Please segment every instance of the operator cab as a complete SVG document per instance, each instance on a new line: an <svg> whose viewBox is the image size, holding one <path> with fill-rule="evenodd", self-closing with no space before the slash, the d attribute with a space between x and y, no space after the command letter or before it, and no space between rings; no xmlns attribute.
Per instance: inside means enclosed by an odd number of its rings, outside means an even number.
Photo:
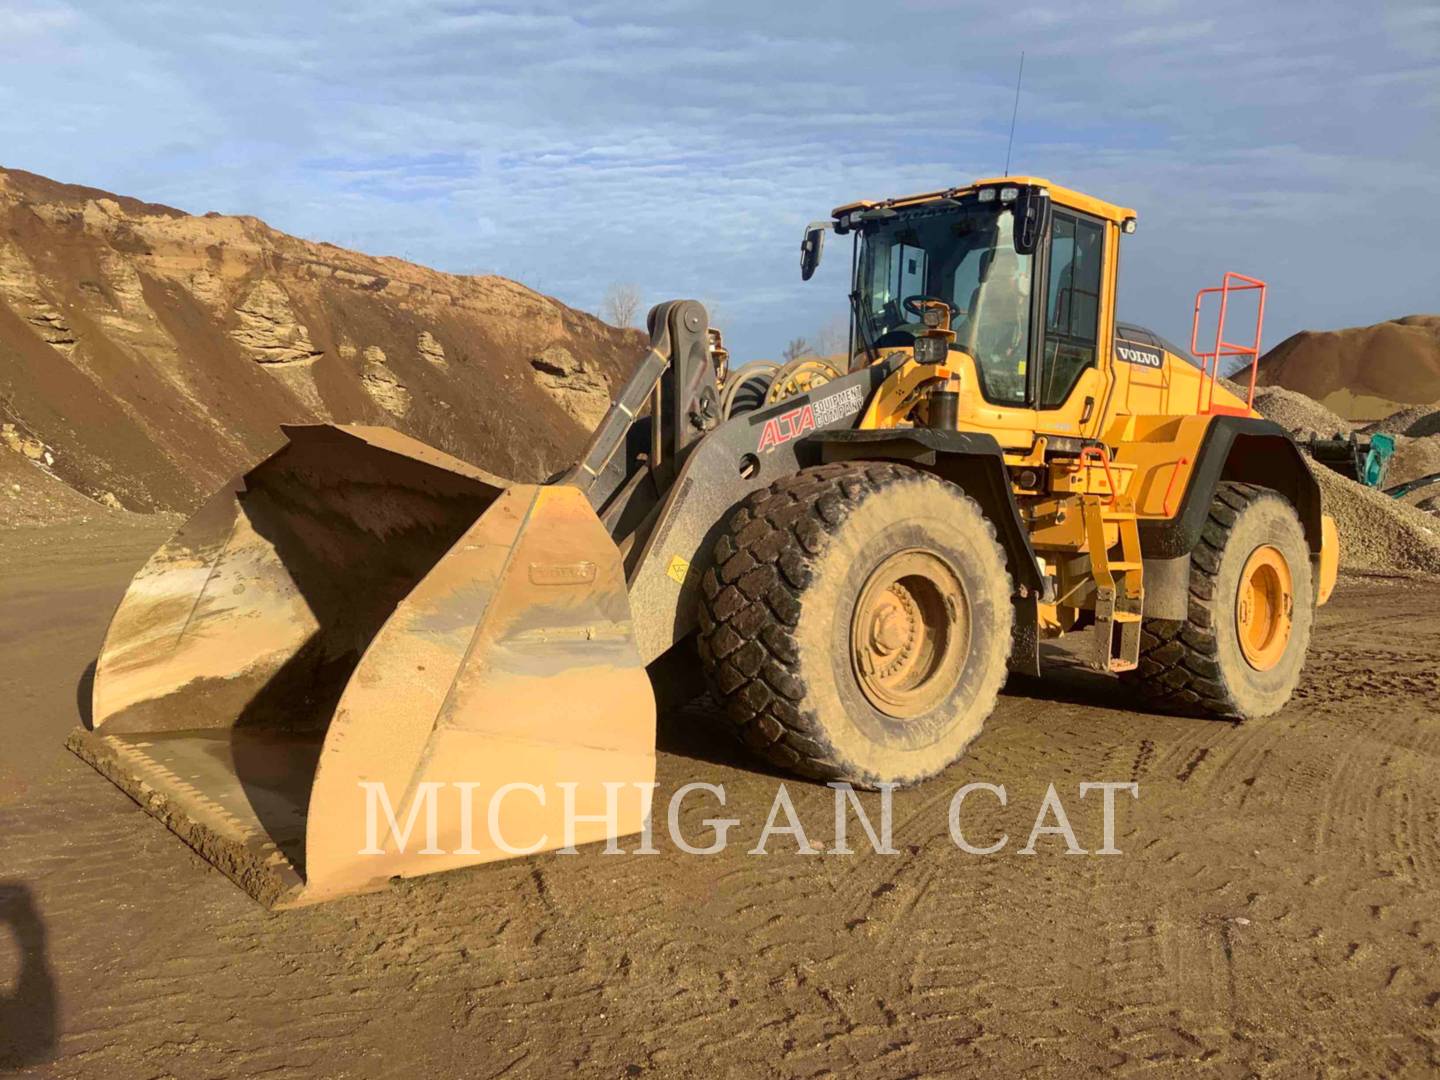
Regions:
<svg viewBox="0 0 1440 1080"><path fill-rule="evenodd" d="M948 303L956 336L951 348L974 357L985 397L998 402L1020 403L1025 400L1034 255L1014 250L1014 215L1007 206L997 212L997 203L981 204L973 198L951 205L919 207L861 226L855 292L860 335L875 351L911 347L924 330L905 302L913 297L928 296Z"/></svg>
<svg viewBox="0 0 1440 1080"><path fill-rule="evenodd" d="M834 210L833 231L855 235L851 300L851 366L873 362L889 350L910 349L926 332L921 301L941 301L949 307L954 338L948 349L972 358L979 395L989 407L1003 411L1053 409L1065 404L1087 371L1104 366L1100 344L1113 329L1108 311L1116 264L1111 237L1134 230L1134 212L1033 178L1021 177L978 181L972 186L889 200L849 204ZM823 223L808 230L801 265L807 278L819 256Z"/></svg>

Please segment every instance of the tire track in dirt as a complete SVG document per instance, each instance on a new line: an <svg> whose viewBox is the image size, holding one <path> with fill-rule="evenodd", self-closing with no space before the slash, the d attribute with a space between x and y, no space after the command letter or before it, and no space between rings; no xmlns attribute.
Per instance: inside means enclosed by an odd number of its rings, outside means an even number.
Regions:
<svg viewBox="0 0 1440 1080"><path fill-rule="evenodd" d="M687 857L661 837L658 856L547 855L406 882L385 893L277 915L265 914L126 799L58 748L73 717L73 682L99 635L92 622L45 631L58 666L14 691L43 712L49 729L31 752L47 779L0 802L0 875L25 881L48 931L48 960L60 997L58 1056L35 1070L43 1076L556 1076L1076 1074L1089 1071L1291 1075L1303 1072L1423 1073L1434 1070L1440 963L1437 730L1425 684L1376 681L1381 698L1323 694L1330 674L1349 681L1366 665L1404 675L1440 647L1435 592L1347 583L1322 615L1306 696L1273 718L1242 727L1142 713L1107 681L1072 668L1051 684L1014 680L972 752L937 781L894 796L896 857L870 854L852 815L852 855L795 856L789 839L775 837L770 857L749 856L779 782L706 738L660 757L661 798L691 779L725 784L727 807L696 796L681 814L687 837L705 843L705 817L740 817L725 853ZM1037 856L1019 855L1047 785L1054 781L1083 846L1099 845L1099 795L1078 799L1081 780L1138 780L1141 799L1117 798L1117 857L1065 856L1059 837L1041 839ZM1010 845L997 856L967 856L950 842L946 811L956 788L974 779L1007 784L1008 807L980 792L964 804L967 835L982 844L1008 832ZM789 778L786 786L812 839L833 839L833 793ZM1380 606L1406 625L1406 641L1381 636ZM26 562L40 583L44 562Z"/></svg>

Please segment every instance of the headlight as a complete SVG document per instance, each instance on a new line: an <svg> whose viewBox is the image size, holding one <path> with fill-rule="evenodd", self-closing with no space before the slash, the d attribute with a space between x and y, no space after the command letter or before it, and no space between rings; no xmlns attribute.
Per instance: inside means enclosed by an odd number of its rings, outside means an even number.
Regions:
<svg viewBox="0 0 1440 1080"><path fill-rule="evenodd" d="M917 363L926 364L943 364L948 358L948 339L941 336L922 336L914 339L913 354Z"/></svg>

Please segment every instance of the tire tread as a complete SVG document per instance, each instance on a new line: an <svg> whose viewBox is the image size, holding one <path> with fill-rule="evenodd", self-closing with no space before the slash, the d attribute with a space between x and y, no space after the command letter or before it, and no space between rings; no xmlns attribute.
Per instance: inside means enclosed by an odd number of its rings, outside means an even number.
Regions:
<svg viewBox="0 0 1440 1080"><path fill-rule="evenodd" d="M803 470L749 496L729 519L727 531L715 543L713 565L704 573L700 598L700 654L705 674L733 729L743 743L769 763L814 779L868 782L845 767L813 713L805 708L806 686L797 671L801 655L794 637L805 592L813 578L812 567L850 514L866 498L894 485L935 482L926 473L898 463L870 461L827 464ZM993 526L969 497L960 493L984 523L1001 565L1005 562Z"/></svg>
<svg viewBox="0 0 1440 1080"><path fill-rule="evenodd" d="M1183 620L1143 619L1139 663L1137 669L1122 678L1158 707L1173 711L1198 712L1220 719L1243 719L1243 710L1222 676L1216 625L1216 583L1229 534L1246 510L1259 499L1281 497L1269 489L1246 483L1223 481L1218 486L1191 559L1187 618Z"/></svg>

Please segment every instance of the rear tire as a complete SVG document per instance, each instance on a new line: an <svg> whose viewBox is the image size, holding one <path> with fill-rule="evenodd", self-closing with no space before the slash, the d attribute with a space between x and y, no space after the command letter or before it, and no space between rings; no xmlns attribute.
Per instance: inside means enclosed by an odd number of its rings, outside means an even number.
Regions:
<svg viewBox="0 0 1440 1080"><path fill-rule="evenodd" d="M1158 705L1170 710L1234 719L1257 718L1275 713L1288 702L1300 677L1312 628L1314 608L1310 552L1294 506L1275 491L1247 484L1222 482L1217 488L1206 523L1191 558L1188 617L1182 621L1144 619L1139 667L1122 677Z"/></svg>
<svg viewBox="0 0 1440 1080"><path fill-rule="evenodd" d="M703 578L698 650L712 690L744 743L770 763L814 778L847 780L860 786L915 782L945 769L979 732L1006 674L1013 615L1010 578L992 527L978 506L958 488L905 465L858 461L803 470L746 499L716 543L712 567Z"/></svg>

